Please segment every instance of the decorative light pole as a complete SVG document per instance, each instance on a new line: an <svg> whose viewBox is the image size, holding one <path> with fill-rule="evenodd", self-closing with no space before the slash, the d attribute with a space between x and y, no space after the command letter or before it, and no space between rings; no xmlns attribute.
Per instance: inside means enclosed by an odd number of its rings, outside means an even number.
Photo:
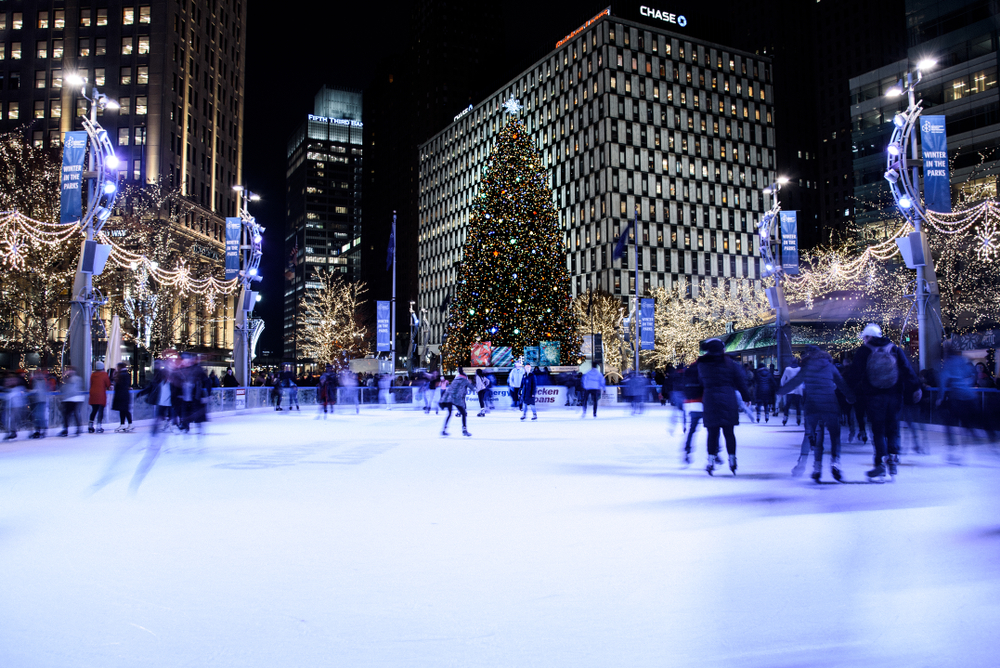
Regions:
<svg viewBox="0 0 1000 668"><path fill-rule="evenodd" d="M237 193L237 206L241 222L240 239L240 269L238 275L241 285L236 305L234 332L234 372L239 385L249 387L252 383L251 371L254 347L264 326L263 320L250 317L258 297L258 293L252 290L252 284L261 280L259 269L262 253L262 235L265 228L259 225L247 209L248 203L259 201L260 197L241 185L232 187Z"/></svg>
<svg viewBox="0 0 1000 668"><path fill-rule="evenodd" d="M74 74L66 77L66 84L80 87L80 94L90 103L89 116L82 117L82 124L88 136L89 144L88 170L82 175L87 181L87 206L80 223L85 233L74 281L70 304L69 347L71 363L84 378L90 373L93 359L91 323L94 315L94 307L107 301L93 288L92 276L101 273L110 251L110 246L97 243L95 238L110 217L117 194L118 169L120 162L106 132L97 120L98 111L119 109L119 104L92 87L88 96L87 78Z"/></svg>
<svg viewBox="0 0 1000 668"><path fill-rule="evenodd" d="M923 72L934 67L937 63L929 58L919 62L915 73L907 72L903 80L887 91L886 96L892 98L907 94L909 103L905 110L896 114L893 119L893 129L887 149L887 167L884 175L898 210L913 227L915 232L910 238L897 240L903 250L906 245L909 252L904 251L904 258L909 257L914 261L906 263L916 269L916 282L913 298L917 308L920 369L935 368L940 358L939 343L942 332L931 332L928 326L928 312L936 312L940 322L940 297L932 260L923 227L926 212L920 190L919 171L923 161L919 159L916 135L923 103L915 98L915 86L921 82ZM915 246L920 253L912 253Z"/></svg>
<svg viewBox="0 0 1000 668"><path fill-rule="evenodd" d="M776 364L778 374L782 374L786 361L784 352L791 354L790 338L785 328L789 325L789 311L782 284L784 272L777 251L780 247L779 230L780 232L779 217L781 207L778 196L781 186L788 183L788 178L780 177L762 191L772 197L772 207L765 213L757 224L759 247L764 263L765 275L774 275L775 287L766 289L770 304L775 310L776 318L775 322Z"/></svg>

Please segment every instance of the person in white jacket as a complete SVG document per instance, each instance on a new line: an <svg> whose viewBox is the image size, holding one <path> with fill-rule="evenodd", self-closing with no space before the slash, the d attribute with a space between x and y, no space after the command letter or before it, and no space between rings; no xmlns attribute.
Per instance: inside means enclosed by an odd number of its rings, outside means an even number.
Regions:
<svg viewBox="0 0 1000 668"><path fill-rule="evenodd" d="M508 377L508 385L511 397L513 410L517 410L520 408L521 396L520 398L522 384L524 379L524 370L521 363L517 362Z"/></svg>
<svg viewBox="0 0 1000 668"><path fill-rule="evenodd" d="M801 426L801 401L804 385L800 385L788 393L785 398L784 409L784 416L782 422L783 426L787 424L791 407L794 406L796 414L796 424ZM780 386L785 386L798 374L801 369L798 359L793 359L791 365L786 368L782 376Z"/></svg>

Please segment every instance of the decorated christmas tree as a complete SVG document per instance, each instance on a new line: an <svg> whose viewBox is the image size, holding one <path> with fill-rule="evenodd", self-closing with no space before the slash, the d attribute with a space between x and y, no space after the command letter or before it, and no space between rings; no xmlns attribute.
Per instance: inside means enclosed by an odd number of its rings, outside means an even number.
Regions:
<svg viewBox="0 0 1000 668"><path fill-rule="evenodd" d="M572 299L559 220L540 155L524 125L517 117L518 105L513 99L508 105L507 124L498 135L491 159L484 170L478 199L473 208L454 297L451 303L446 341L443 347L445 368L469 365L473 345L490 342L494 350L509 347L515 357L536 352L540 344L547 342L542 352L551 354L558 343L559 364L577 364L579 357L580 341L571 307Z"/></svg>

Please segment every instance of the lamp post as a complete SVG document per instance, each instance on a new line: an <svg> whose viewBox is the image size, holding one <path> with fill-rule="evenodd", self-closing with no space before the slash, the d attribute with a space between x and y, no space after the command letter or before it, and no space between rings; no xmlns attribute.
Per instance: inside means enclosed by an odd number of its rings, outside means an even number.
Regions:
<svg viewBox="0 0 1000 668"><path fill-rule="evenodd" d="M69 343L71 363L82 376L90 372L93 359L91 323L95 306L105 301L92 285L92 275L100 274L110 251L110 246L96 243L95 238L109 218L117 195L118 170L120 163L106 132L97 120L98 111L119 109L118 103L92 87L88 96L88 80L74 73L65 78L67 85L79 87L80 93L90 104L89 114L81 119L90 144L88 168L83 177L87 182L87 205L80 222L85 234L74 282L70 305Z"/></svg>
<svg viewBox="0 0 1000 668"><path fill-rule="evenodd" d="M765 263L765 275L773 275L775 279L775 286L768 289L768 299L776 315L775 325L776 363L778 375L782 374L786 358L785 352L791 353L790 339L786 328L789 324L789 311L782 284L783 268L776 251L780 247L779 230L779 216L781 207L778 195L782 185L787 184L789 180L785 177L779 177L763 191L772 196L772 206L757 223L760 251Z"/></svg>
<svg viewBox="0 0 1000 668"><path fill-rule="evenodd" d="M884 177L887 181L897 209L914 228L914 236L907 240L897 240L897 243L919 246L920 254L910 253L914 260L911 267L916 269L916 282L913 298L917 308L919 355L919 369L936 368L940 359L940 329L930 332L928 313L937 313L940 322L940 297L932 260L923 227L926 215L920 190L919 170L923 162L919 159L916 133L922 108L922 100L916 100L915 87L921 82L923 72L934 67L937 63L929 58L917 63L916 73L907 71L905 78L887 91L886 96L892 98L907 94L907 108L893 117L893 129L887 149L887 165Z"/></svg>
<svg viewBox="0 0 1000 668"><path fill-rule="evenodd" d="M238 276L241 286L236 305L234 332L234 371L238 384L248 387L252 384L251 370L254 346L263 328L263 320L251 318L252 311L258 298L258 293L252 290L253 283L261 280L259 266L262 254L262 235L265 230L248 211L248 203L259 201L260 197L241 185L232 187L237 194L237 210L241 221L240 238L240 268Z"/></svg>

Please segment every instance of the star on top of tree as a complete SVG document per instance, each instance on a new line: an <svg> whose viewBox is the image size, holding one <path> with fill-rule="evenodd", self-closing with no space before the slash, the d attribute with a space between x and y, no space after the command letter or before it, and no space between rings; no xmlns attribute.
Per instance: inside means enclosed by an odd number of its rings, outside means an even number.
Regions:
<svg viewBox="0 0 1000 668"><path fill-rule="evenodd" d="M511 96L503 105L507 112L516 116L519 116L522 106L519 102L515 97Z"/></svg>

